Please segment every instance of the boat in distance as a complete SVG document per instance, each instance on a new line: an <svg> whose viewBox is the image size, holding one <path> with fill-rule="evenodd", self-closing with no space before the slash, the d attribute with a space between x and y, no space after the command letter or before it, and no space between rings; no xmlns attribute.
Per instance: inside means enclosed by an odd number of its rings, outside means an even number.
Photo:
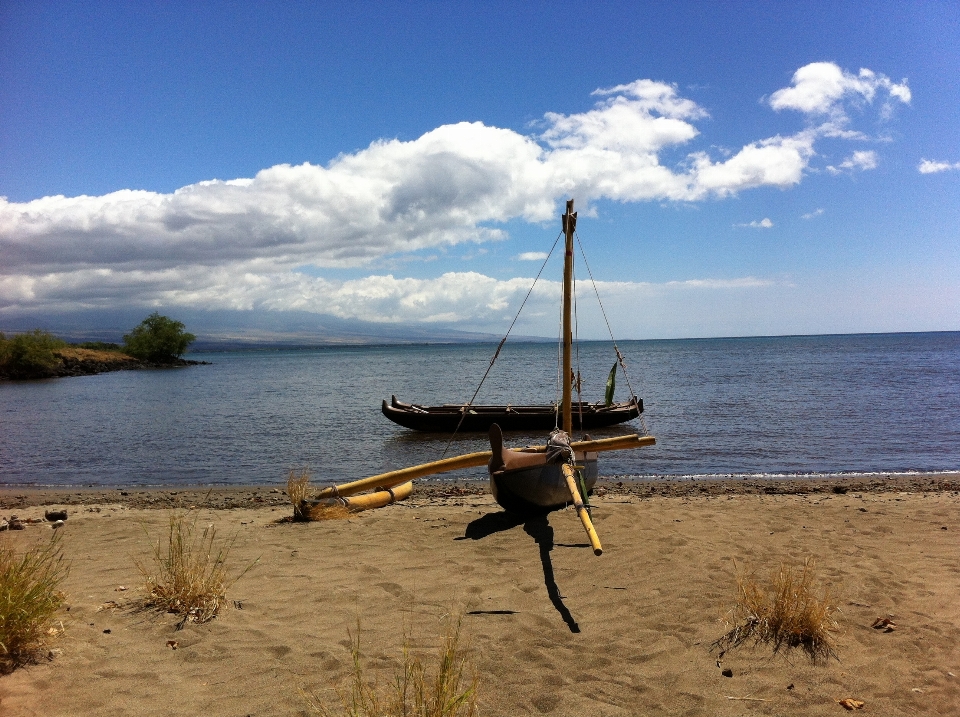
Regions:
<svg viewBox="0 0 960 717"><path fill-rule="evenodd" d="M447 404L436 406L427 406L405 403L392 396L390 402L383 400L381 409L384 416L402 426L418 431L442 433L467 432L488 432L493 424L497 424L504 431L549 431L557 425L558 408L554 405L479 405ZM572 427L578 430L591 430L616 425L639 417L643 410L642 398L635 397L628 401L610 404L577 402L572 404Z"/></svg>

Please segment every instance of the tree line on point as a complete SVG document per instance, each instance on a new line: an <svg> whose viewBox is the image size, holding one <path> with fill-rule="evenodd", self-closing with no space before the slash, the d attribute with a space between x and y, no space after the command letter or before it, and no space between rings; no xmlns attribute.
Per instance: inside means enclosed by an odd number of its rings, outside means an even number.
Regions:
<svg viewBox="0 0 960 717"><path fill-rule="evenodd" d="M70 344L45 331L38 329L7 338L0 332L0 376L14 379L31 378L42 378L57 375L57 369L63 361L63 351L71 349L86 349L124 354L146 363L158 365L172 365L178 362L196 336L186 331L183 323L154 312L123 337L123 344L100 342L89 342Z"/></svg>

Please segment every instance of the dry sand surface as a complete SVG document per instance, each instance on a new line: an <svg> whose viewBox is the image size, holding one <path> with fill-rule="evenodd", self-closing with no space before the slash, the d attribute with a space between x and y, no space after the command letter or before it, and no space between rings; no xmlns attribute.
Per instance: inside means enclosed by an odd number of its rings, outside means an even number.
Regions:
<svg viewBox="0 0 960 717"><path fill-rule="evenodd" d="M480 677L479 704L482 715L846 715L837 700L849 697L864 701L864 715L960 715L960 494L956 490L778 494L715 491L714 495L665 495L612 490L595 501L594 520L606 552L595 558L572 510L523 523L507 518L486 495L425 496L345 520L300 524L279 521L289 507L196 508L201 524L214 523L222 535L237 535L233 556L236 566L260 560L228 593L229 605L215 621L178 630L175 616L134 610L142 591L133 558L148 556L149 540L163 535L170 510L91 502L71 507L62 541L73 568L65 585L70 610L62 613L66 633L49 646L62 651L53 658L0 678L0 715L31 715L307 715L298 686L318 692L336 704L335 685L344 684L352 666L348 630L362 625L362 648L369 674L389 682L399 662L404 633L415 651L434 651L447 622L462 614L468 654ZM710 644L725 632L721 619L735 597L734 563L766 573L783 561L796 566L815 557L821 576L839 596L838 659L816 666L799 651L775 655L765 646L728 650L720 664ZM0 498L22 518L43 516L43 507L3 491ZM891 633L870 628L876 618L890 616L897 625ZM32 524L15 539L38 537L51 528Z"/></svg>

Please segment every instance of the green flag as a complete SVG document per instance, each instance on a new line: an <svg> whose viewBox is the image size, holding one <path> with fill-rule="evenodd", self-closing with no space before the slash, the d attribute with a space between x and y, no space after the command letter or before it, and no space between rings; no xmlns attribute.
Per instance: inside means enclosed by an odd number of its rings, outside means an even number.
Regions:
<svg viewBox="0 0 960 717"><path fill-rule="evenodd" d="M606 383L605 402L605 406L610 406L613 402L615 387L617 363L615 362L610 372Z"/></svg>

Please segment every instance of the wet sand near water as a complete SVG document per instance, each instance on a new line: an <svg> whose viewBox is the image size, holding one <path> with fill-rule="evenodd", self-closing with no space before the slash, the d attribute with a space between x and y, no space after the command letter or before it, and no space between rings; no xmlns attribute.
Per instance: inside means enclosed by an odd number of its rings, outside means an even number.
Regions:
<svg viewBox="0 0 960 717"><path fill-rule="evenodd" d="M895 474L871 476L836 476L817 478L683 479L641 480L601 478L597 485L598 492L639 497L713 495L838 493L851 492L925 492L960 491L960 472L929 474ZM89 487L16 487L0 488L0 511L39 505L80 505L110 503L139 508L157 508L200 507L221 509L288 506L284 485L263 486L150 488L136 487L101 488ZM416 483L415 498L443 499L487 494L487 481L433 481L420 479Z"/></svg>

